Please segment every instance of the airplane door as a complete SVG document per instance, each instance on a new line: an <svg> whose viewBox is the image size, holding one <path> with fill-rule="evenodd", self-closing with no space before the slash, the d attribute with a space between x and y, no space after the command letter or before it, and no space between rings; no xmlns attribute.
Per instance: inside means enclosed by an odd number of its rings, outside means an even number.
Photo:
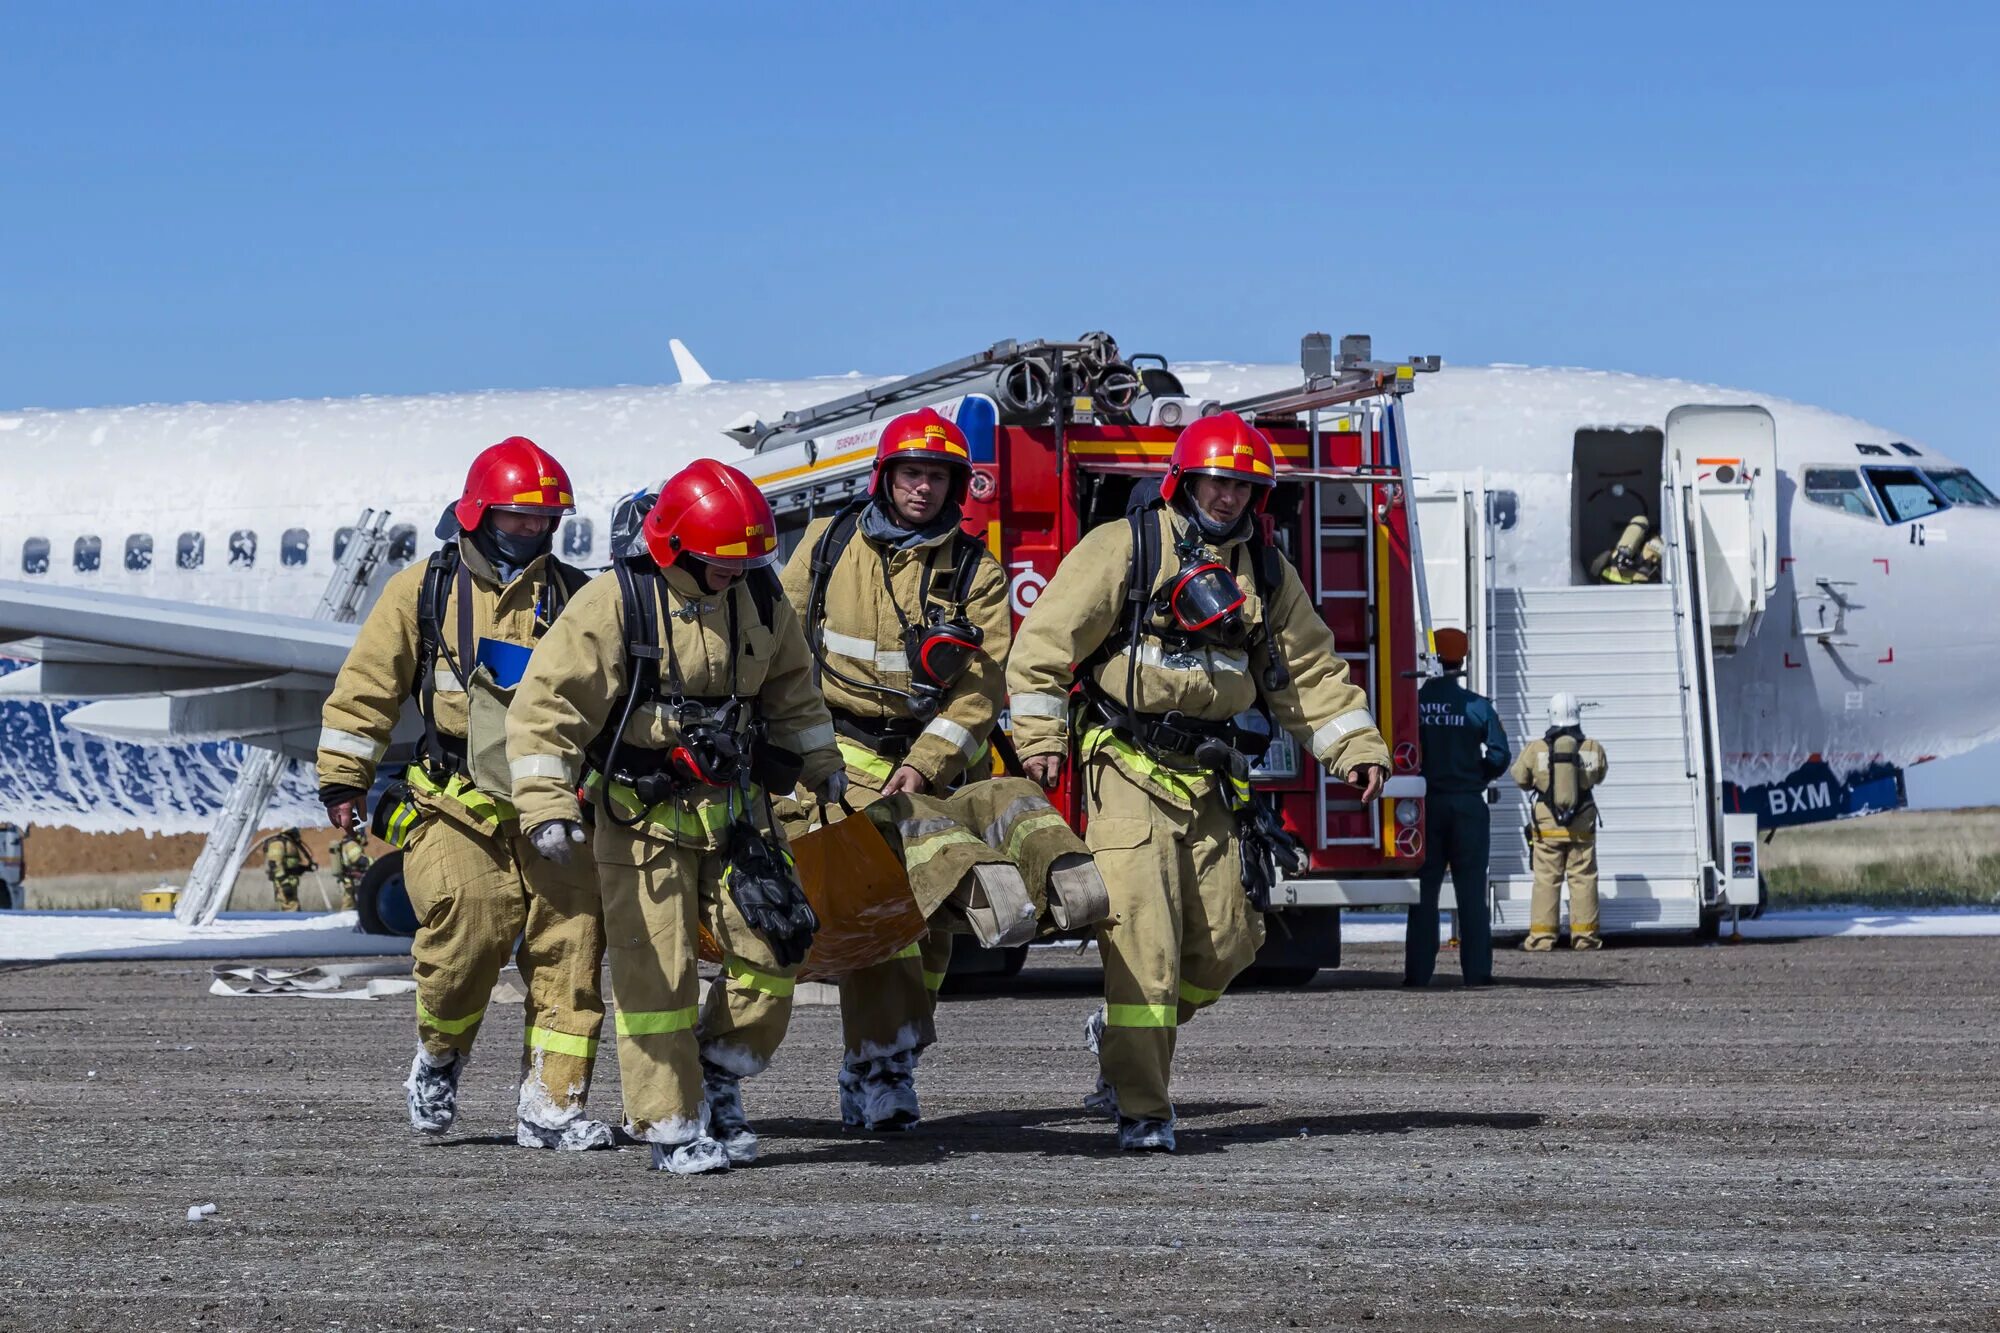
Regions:
<svg viewBox="0 0 2000 1333"><path fill-rule="evenodd" d="M1707 608L1715 650L1730 653L1755 632L1777 580L1777 470L1774 419L1763 407L1689 404L1668 412L1665 439L1681 477L1690 481L1697 496L1707 589Z"/></svg>
<svg viewBox="0 0 2000 1333"><path fill-rule="evenodd" d="M1422 567L1429 594L1433 630L1451 626L1472 632L1473 625L1470 617L1468 567L1471 555L1468 540L1468 496L1455 483L1448 488L1416 494L1417 519L1422 536L1423 554Z"/></svg>

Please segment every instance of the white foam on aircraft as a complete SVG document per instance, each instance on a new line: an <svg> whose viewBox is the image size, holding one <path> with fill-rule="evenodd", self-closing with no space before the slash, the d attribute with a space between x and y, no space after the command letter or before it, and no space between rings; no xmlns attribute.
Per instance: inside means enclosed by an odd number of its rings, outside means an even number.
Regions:
<svg viewBox="0 0 2000 1333"><path fill-rule="evenodd" d="M308 957L396 956L409 954L409 938L362 933L354 911L309 915L290 913L225 913L212 924L198 927L179 924L169 913L20 911L7 913L0 934L0 962L195 959L221 960Z"/></svg>

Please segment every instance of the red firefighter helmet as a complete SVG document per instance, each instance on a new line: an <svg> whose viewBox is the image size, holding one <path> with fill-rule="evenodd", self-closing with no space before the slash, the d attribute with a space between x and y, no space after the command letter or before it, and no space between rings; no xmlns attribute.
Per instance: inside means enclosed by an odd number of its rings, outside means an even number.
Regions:
<svg viewBox="0 0 2000 1333"><path fill-rule="evenodd" d="M737 573L773 563L778 557L776 523L768 501L747 474L712 459L700 459L666 480L642 526L642 535L651 557L664 569L685 554Z"/></svg>
<svg viewBox="0 0 2000 1333"><path fill-rule="evenodd" d="M453 515L467 534L477 529L489 508L559 517L575 511L572 486L565 470L551 455L526 437L516 436L484 449L474 460L468 472L463 494L453 507Z"/></svg>
<svg viewBox="0 0 2000 1333"><path fill-rule="evenodd" d="M901 459L923 459L948 464L954 473L951 503L963 505L972 472L968 443L962 431L933 408L925 407L894 418L884 429L878 444L869 491L871 496L879 494L887 464Z"/></svg>
<svg viewBox="0 0 2000 1333"><path fill-rule="evenodd" d="M1248 481L1259 489L1253 507L1260 512L1264 509L1275 481L1275 454L1267 437L1237 414L1227 412L1198 419L1183 430L1176 442L1161 490L1162 499L1171 502L1177 498L1183 476L1206 475Z"/></svg>

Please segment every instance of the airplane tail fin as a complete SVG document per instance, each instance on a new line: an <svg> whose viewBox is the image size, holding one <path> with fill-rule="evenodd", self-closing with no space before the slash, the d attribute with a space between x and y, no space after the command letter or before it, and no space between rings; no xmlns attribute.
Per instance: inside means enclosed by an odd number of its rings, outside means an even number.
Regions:
<svg viewBox="0 0 2000 1333"><path fill-rule="evenodd" d="M668 342L682 385L705 385L713 382L712 378L682 341L675 337Z"/></svg>

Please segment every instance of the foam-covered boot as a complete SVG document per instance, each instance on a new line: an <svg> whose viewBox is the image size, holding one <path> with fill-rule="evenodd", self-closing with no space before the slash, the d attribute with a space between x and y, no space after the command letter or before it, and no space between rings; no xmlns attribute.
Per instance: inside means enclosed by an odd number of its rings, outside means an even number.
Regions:
<svg viewBox="0 0 2000 1333"><path fill-rule="evenodd" d="M1522 947L1525 951L1538 952L1546 952L1551 951L1555 948L1556 939L1554 935L1535 934L1531 933L1523 942Z"/></svg>
<svg viewBox="0 0 2000 1333"><path fill-rule="evenodd" d="M524 1117L517 1121L517 1144L522 1147L569 1151L581 1151L610 1148L616 1144L613 1128L605 1122L593 1120L579 1114L567 1123L559 1126L544 1125Z"/></svg>
<svg viewBox="0 0 2000 1333"><path fill-rule="evenodd" d="M1572 938L1571 945L1574 950L1595 950L1603 948L1603 943L1600 937L1594 932L1575 933Z"/></svg>
<svg viewBox="0 0 2000 1333"><path fill-rule="evenodd" d="M862 1085L865 1071L872 1062L858 1059L851 1053L846 1053L838 1076L839 1102L843 1129L858 1130L865 1128Z"/></svg>
<svg viewBox="0 0 2000 1333"><path fill-rule="evenodd" d="M718 1066L703 1062L704 1089L709 1115L710 1133L723 1147L731 1165L746 1165L755 1161L759 1154L759 1140L749 1123L743 1107L740 1077Z"/></svg>
<svg viewBox="0 0 2000 1333"><path fill-rule="evenodd" d="M730 1167L730 1158L724 1146L706 1133L681 1145L652 1144L652 1168L678 1175L692 1175L724 1170Z"/></svg>
<svg viewBox="0 0 2000 1333"><path fill-rule="evenodd" d="M1084 1109L1114 1120L1120 1118L1116 1090L1100 1072L1097 1077L1095 1090L1083 1099ZM1106 1011L1102 1008L1092 1013L1086 1023L1084 1033L1086 1046L1093 1055L1098 1054L1106 1022Z"/></svg>
<svg viewBox="0 0 2000 1333"><path fill-rule="evenodd" d="M916 1051L905 1051L868 1062L864 1065L860 1087L862 1120L865 1128L872 1132L895 1132L908 1129L919 1122L921 1115L914 1080L917 1058Z"/></svg>
<svg viewBox="0 0 2000 1333"><path fill-rule="evenodd" d="M1116 1135L1118 1148L1128 1151L1173 1153L1176 1149L1175 1125L1172 1120L1146 1119L1129 1119L1120 1117Z"/></svg>
<svg viewBox="0 0 2000 1333"><path fill-rule="evenodd" d="M446 1062L438 1063L420 1046L414 1059L405 1085L409 1118L412 1129L418 1133L435 1135L445 1133L455 1121L457 1088L464 1064L464 1057L455 1053Z"/></svg>

